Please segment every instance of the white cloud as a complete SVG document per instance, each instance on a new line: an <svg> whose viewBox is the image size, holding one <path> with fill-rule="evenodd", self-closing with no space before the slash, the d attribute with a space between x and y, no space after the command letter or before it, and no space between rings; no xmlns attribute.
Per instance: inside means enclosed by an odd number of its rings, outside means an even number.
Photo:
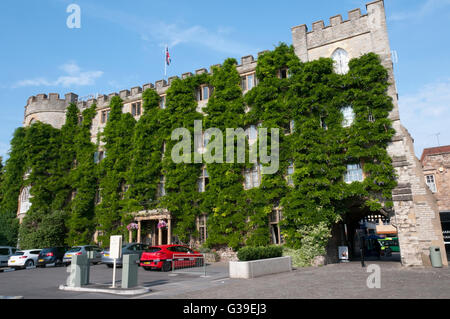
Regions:
<svg viewBox="0 0 450 319"><path fill-rule="evenodd" d="M400 21L414 19L419 19L431 14L436 11L442 9L442 8L450 5L450 0L426 0L422 5L415 10L406 11L394 13L389 16L389 20L394 21Z"/></svg>
<svg viewBox="0 0 450 319"><path fill-rule="evenodd" d="M66 74L60 76L55 80L48 80L47 78L41 77L36 78L32 79L27 79L16 82L12 87L13 88L32 86L52 86L59 87L82 86L93 85L96 79L100 78L103 74L103 71L81 71L81 69L75 62L71 61L58 67Z"/></svg>
<svg viewBox="0 0 450 319"><path fill-rule="evenodd" d="M450 117L450 78L423 85L417 92L400 96L399 105L401 116L401 121L409 131L415 140L415 147L416 155L420 156L424 148L437 146L438 140L440 145L450 145L450 127L449 123ZM439 134L437 138L436 134Z"/></svg>
<svg viewBox="0 0 450 319"><path fill-rule="evenodd" d="M246 55L257 51L247 43L240 42L233 39L233 28L225 26L220 26L217 30L209 29L199 24L191 25L187 25L184 23L168 23L164 21L149 21L149 19L123 11L116 10L96 4L88 3L83 5L85 14L90 15L96 18L100 18L117 25L138 35L143 41L155 43L161 47L163 47L167 44L170 48L182 43L198 45L219 52L237 55Z"/></svg>
<svg viewBox="0 0 450 319"><path fill-rule="evenodd" d="M215 51L239 55L252 53L251 52L255 50L244 44L242 44L229 38L232 29L223 27L217 30L210 30L200 25L196 25L188 27L175 24L167 24L161 21L160 23L150 28L144 29L147 33L147 37L161 41L166 41L170 48L180 44L192 44L202 46Z"/></svg>

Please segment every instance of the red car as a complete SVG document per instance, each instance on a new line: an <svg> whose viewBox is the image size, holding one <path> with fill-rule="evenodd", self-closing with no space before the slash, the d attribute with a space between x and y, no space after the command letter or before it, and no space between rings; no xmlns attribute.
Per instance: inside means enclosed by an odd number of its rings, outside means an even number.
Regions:
<svg viewBox="0 0 450 319"><path fill-rule="evenodd" d="M162 245L160 246L152 246L145 250L141 255L140 264L145 270L158 269L166 272L172 270L172 264L176 268L203 266L203 255L200 253L182 245Z"/></svg>

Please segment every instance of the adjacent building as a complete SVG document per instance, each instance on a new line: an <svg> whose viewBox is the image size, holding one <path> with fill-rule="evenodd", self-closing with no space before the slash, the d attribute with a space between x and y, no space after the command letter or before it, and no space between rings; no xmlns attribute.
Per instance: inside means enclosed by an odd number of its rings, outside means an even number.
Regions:
<svg viewBox="0 0 450 319"><path fill-rule="evenodd" d="M435 197L437 202L442 225L444 239L448 256L450 252L450 145L443 146L428 148L424 149L420 160L422 164L424 177L428 187Z"/></svg>

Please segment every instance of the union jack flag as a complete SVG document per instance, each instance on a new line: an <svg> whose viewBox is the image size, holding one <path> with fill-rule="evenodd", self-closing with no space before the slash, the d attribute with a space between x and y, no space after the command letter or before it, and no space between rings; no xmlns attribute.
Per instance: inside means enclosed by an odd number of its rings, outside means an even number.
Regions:
<svg viewBox="0 0 450 319"><path fill-rule="evenodd" d="M166 48L166 65L170 65L171 61L170 55L168 49L167 45Z"/></svg>

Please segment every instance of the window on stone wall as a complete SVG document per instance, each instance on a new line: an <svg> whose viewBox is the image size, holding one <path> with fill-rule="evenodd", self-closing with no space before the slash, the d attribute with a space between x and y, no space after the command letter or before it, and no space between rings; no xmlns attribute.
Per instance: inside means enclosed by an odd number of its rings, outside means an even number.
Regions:
<svg viewBox="0 0 450 319"><path fill-rule="evenodd" d="M338 74L345 74L349 71L349 67L348 65L349 61L349 57L347 52L343 49L341 48L337 48L333 53L331 58L333 59L334 63L334 71Z"/></svg>
<svg viewBox="0 0 450 319"><path fill-rule="evenodd" d="M262 123L258 123L258 125L250 125L245 131L245 132L248 137L249 143L249 145L253 145L257 140L258 136L258 127L259 129L262 125Z"/></svg>
<svg viewBox="0 0 450 319"><path fill-rule="evenodd" d="M98 163L104 159L106 152L104 151L98 151L94 153L94 162L97 163Z"/></svg>
<svg viewBox="0 0 450 319"><path fill-rule="evenodd" d="M197 91L197 101L201 101L208 100L210 96L211 92L211 91L210 87L206 85L202 85Z"/></svg>
<svg viewBox="0 0 450 319"><path fill-rule="evenodd" d="M282 211L280 207L275 207L277 208L274 208L269 216L269 223L271 239L271 244L273 244L278 245L283 243L283 238L281 234L280 224L279 224L282 219Z"/></svg>
<svg viewBox="0 0 450 319"><path fill-rule="evenodd" d="M373 115L371 110L369 110L368 121L373 123L374 121L375 123L375 117Z"/></svg>
<svg viewBox="0 0 450 319"><path fill-rule="evenodd" d="M19 200L20 202L20 209L19 213L22 214L26 213L29 209L31 206L30 197L31 199L30 192L31 186L27 186L23 188L20 194Z"/></svg>
<svg viewBox="0 0 450 319"><path fill-rule="evenodd" d="M344 127L348 127L351 126L354 120L355 116L352 106L347 106L343 108L342 107L341 112L343 116L342 126Z"/></svg>
<svg viewBox="0 0 450 319"><path fill-rule="evenodd" d="M197 217L197 227L199 235L199 243L204 243L208 237L207 228L207 220L208 218L206 214L202 215Z"/></svg>
<svg viewBox="0 0 450 319"><path fill-rule="evenodd" d="M166 195L165 184L165 176L161 176L160 179L160 183L159 181L158 188L157 197L162 197Z"/></svg>
<svg viewBox="0 0 450 319"><path fill-rule="evenodd" d="M256 164L258 165L254 165L251 169L246 169L244 172L245 181L244 188L247 190L253 188L259 187L261 183L261 177L262 165L260 164Z"/></svg>
<svg viewBox="0 0 450 319"><path fill-rule="evenodd" d="M426 183L431 191L434 193L438 192L437 191L436 185L435 183L435 179L434 175L426 175Z"/></svg>
<svg viewBox="0 0 450 319"><path fill-rule="evenodd" d="M243 92L245 92L251 90L256 84L256 78L255 73L250 73L252 74L248 74L241 77L241 88Z"/></svg>
<svg viewBox="0 0 450 319"><path fill-rule="evenodd" d="M323 129L327 130L328 128L327 123L326 125L326 120L324 116L320 117L320 125Z"/></svg>
<svg viewBox="0 0 450 319"><path fill-rule="evenodd" d="M106 111L102 111L101 114L101 122L102 124L106 123L109 119L109 115L110 111L108 110L104 110Z"/></svg>
<svg viewBox="0 0 450 319"><path fill-rule="evenodd" d="M289 165L287 169L287 170L286 180L288 185L289 186L293 187L294 185L293 177L294 169L294 165L293 161L289 161Z"/></svg>
<svg viewBox="0 0 450 319"><path fill-rule="evenodd" d="M166 95L162 95L160 98L160 107L161 109L165 109L166 107Z"/></svg>
<svg viewBox="0 0 450 319"><path fill-rule="evenodd" d="M283 68L278 71L278 77L281 79L289 78L290 76L288 68Z"/></svg>
<svg viewBox="0 0 450 319"><path fill-rule="evenodd" d="M356 163L358 164L347 164L347 170L344 177L344 181L347 183L351 183L356 181L361 182L363 181L363 172L362 167L360 163Z"/></svg>
<svg viewBox="0 0 450 319"><path fill-rule="evenodd" d="M102 199L101 197L101 193L100 189L97 189L95 195L95 200L94 198L95 204L96 205L100 204Z"/></svg>
<svg viewBox="0 0 450 319"><path fill-rule="evenodd" d="M135 102L137 103L132 103L131 108L132 117L133 116L140 116L141 114L141 102Z"/></svg>
<svg viewBox="0 0 450 319"><path fill-rule="evenodd" d="M198 180L197 183L198 187L198 191L200 192L204 192L206 189L207 184L208 186L209 180L209 176L207 171L205 167L203 167L201 175Z"/></svg>

